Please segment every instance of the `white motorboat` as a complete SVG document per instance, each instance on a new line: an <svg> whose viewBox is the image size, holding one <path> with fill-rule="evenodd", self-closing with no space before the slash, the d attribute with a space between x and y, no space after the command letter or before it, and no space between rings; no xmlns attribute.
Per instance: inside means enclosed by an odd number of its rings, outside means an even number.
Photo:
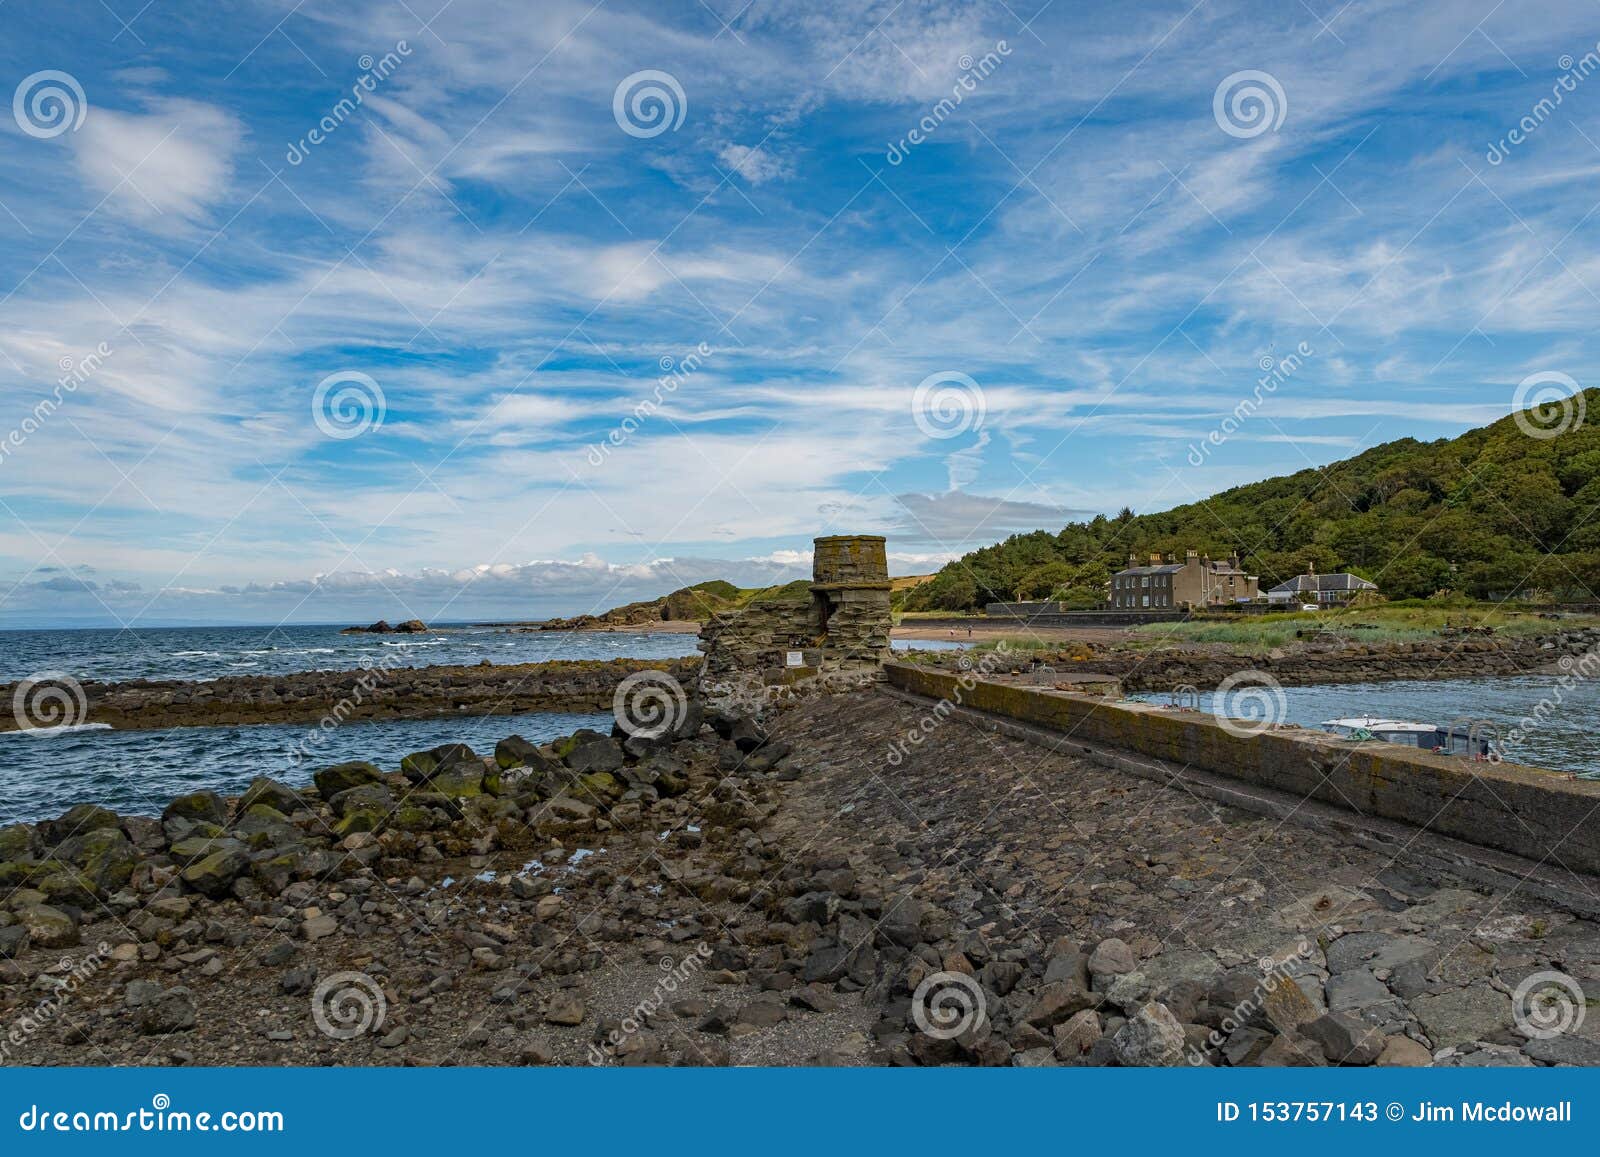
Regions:
<svg viewBox="0 0 1600 1157"><path fill-rule="evenodd" d="M1491 750L1491 729L1462 720L1445 727L1432 724L1367 716L1326 720L1319 725L1324 732L1345 738L1374 740L1398 744L1438 753L1486 758Z"/></svg>

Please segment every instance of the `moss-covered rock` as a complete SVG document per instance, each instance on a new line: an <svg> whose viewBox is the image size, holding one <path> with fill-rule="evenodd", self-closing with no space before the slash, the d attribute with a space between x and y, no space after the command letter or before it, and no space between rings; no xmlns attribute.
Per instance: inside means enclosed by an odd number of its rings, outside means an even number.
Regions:
<svg viewBox="0 0 1600 1157"><path fill-rule="evenodd" d="M253 780L240 800L239 806L241 811L246 811L257 805L265 805L284 815L289 816L310 806L301 794L287 785L268 777L258 777Z"/></svg>
<svg viewBox="0 0 1600 1157"><path fill-rule="evenodd" d="M26 931L33 945L45 948L60 948L74 946L80 942L80 935L77 921L65 911L45 904L32 904L17 910L18 922Z"/></svg>
<svg viewBox="0 0 1600 1157"><path fill-rule="evenodd" d="M115 812L95 804L80 804L69 809L58 819L40 822L38 831L46 846L53 846L72 836L103 828L117 828L121 821Z"/></svg>
<svg viewBox="0 0 1600 1157"><path fill-rule="evenodd" d="M174 821L186 821L188 825L205 824L221 827L228 823L228 805L216 791L201 790L176 797L164 810L161 817L164 825L172 825Z"/></svg>
<svg viewBox="0 0 1600 1157"><path fill-rule="evenodd" d="M0 863L36 859L43 851L43 842L33 825L17 823L0 827Z"/></svg>
<svg viewBox="0 0 1600 1157"><path fill-rule="evenodd" d="M71 864L81 870L97 890L104 893L116 892L128 884L140 860L139 852L120 828L101 828L85 834L69 838L55 849L54 858Z"/></svg>
<svg viewBox="0 0 1600 1157"><path fill-rule="evenodd" d="M494 754L496 765L502 769L518 767L543 768L550 766L553 761L533 743L518 735L512 735L498 742Z"/></svg>
<svg viewBox="0 0 1600 1157"><path fill-rule="evenodd" d="M377 782L382 779L382 772L374 765L365 761L350 761L321 769L314 773L313 779L323 799L330 800L340 793L363 785Z"/></svg>
<svg viewBox="0 0 1600 1157"><path fill-rule="evenodd" d="M45 895L47 902L82 909L89 908L96 904L98 891L94 881L80 870L64 865L55 865L59 869L39 876L35 879L32 886Z"/></svg>
<svg viewBox="0 0 1600 1157"><path fill-rule="evenodd" d="M429 789L454 798L477 796L483 793L484 766L480 761L451 763L437 768L425 782Z"/></svg>
<svg viewBox="0 0 1600 1157"><path fill-rule="evenodd" d="M413 783L421 784L428 781L445 768L462 764L478 767L481 776L482 762L468 745L460 743L449 743L424 751L412 753L401 760L401 772Z"/></svg>
<svg viewBox="0 0 1600 1157"><path fill-rule="evenodd" d="M249 855L241 849L224 849L213 853L183 869L180 875L184 882L195 890L213 899L220 899L229 895L234 881L249 867Z"/></svg>

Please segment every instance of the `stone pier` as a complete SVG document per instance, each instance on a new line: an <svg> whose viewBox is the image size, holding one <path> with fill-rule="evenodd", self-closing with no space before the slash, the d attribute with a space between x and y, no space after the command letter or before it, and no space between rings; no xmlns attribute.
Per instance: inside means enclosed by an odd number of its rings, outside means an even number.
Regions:
<svg viewBox="0 0 1600 1157"><path fill-rule="evenodd" d="M883 536L849 535L814 539L813 579L809 587L793 584L779 589L737 611L717 613L700 631L699 648L705 655L701 687L710 699L733 698L751 702L770 698L773 690L817 679L838 682L876 680L888 655L891 625L889 577Z"/></svg>

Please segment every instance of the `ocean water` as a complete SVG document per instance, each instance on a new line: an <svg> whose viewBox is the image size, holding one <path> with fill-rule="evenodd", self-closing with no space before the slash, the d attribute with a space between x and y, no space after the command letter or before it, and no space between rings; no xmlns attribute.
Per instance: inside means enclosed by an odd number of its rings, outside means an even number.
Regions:
<svg viewBox="0 0 1600 1157"><path fill-rule="evenodd" d="M0 683L17 681L46 672L67 674L78 680L118 681L137 678L203 680L232 675L275 675L311 670L346 670L381 664L414 667L437 665L514 664L555 660L662 659L696 655L695 634L626 631L520 632L501 627L461 625L419 635L344 635L338 626L220 627L0 631ZM965 646L956 642L895 640L894 649L946 650Z"/></svg>
<svg viewBox="0 0 1600 1157"><path fill-rule="evenodd" d="M283 674L311 670L345 670L380 664L412 666L526 663L560 659L670 658L696 654L696 636L689 634L630 632L517 632L501 627L471 626L450 627L423 635L343 635L339 626L282 626L0 631L0 682L18 681L43 672L59 672L84 680L116 681L137 678L202 680L231 675Z"/></svg>
<svg viewBox="0 0 1600 1157"><path fill-rule="evenodd" d="M313 725L262 725L121 731L97 726L0 733L0 824L54 817L77 803L97 803L124 814L158 815L174 796L207 788L236 795L257 775L268 775L296 786L310 782L314 769L347 760L367 759L387 771L397 771L402 756L448 742L464 742L481 754L490 754L498 741L514 733L541 743L587 726L608 733L613 722L610 714L532 713L523 715L346 723L325 733Z"/></svg>
<svg viewBox="0 0 1600 1157"><path fill-rule="evenodd" d="M1499 730L1502 756L1508 761L1581 774L1600 774L1600 738L1595 727L1600 718L1600 685L1581 681L1568 688L1559 687L1554 676L1530 676L1283 687L1279 721L1312 728L1329 719L1370 716L1447 726L1464 719L1489 721ZM1200 709L1217 714L1229 714L1228 706L1209 693L1200 695ZM1141 693L1132 698L1151 703L1167 703L1167 693ZM1525 723L1544 705L1536 723ZM1505 738L1515 730L1520 734L1514 739Z"/></svg>

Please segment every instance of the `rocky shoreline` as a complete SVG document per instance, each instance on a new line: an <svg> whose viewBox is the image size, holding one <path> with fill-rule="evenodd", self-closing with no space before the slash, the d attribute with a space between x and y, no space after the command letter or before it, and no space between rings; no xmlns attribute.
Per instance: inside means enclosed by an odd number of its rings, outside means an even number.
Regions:
<svg viewBox="0 0 1600 1157"><path fill-rule="evenodd" d="M1600 630L1583 630L1533 637L1501 636L1466 636L1442 638L1436 642L1375 643L1311 640L1299 646L1259 653L1214 646L1166 646L1145 649L1080 642L1061 647L1012 651L1008 664L995 668L996 676L1054 673L1115 678L1125 691L1170 691L1182 688L1213 689L1231 674L1250 669L1265 672L1284 686L1462 678L1558 672L1561 658L1580 656L1600 648ZM963 662L960 653L941 652L919 656L918 661L950 668Z"/></svg>
<svg viewBox="0 0 1600 1157"><path fill-rule="evenodd" d="M411 667L395 666L339 671L314 671L283 675L230 676L204 681L138 679L111 683L81 682L85 710L76 713L75 723L103 723L123 729L268 723L316 723L322 720L391 720L462 714L481 715L516 714L531 711L609 711L617 685L629 675L642 670L664 670L687 684L700 663L697 657L674 660L574 660L521 664ZM0 715L0 730L16 730L20 721L9 714ZM0 685L0 696L11 701L18 685Z"/></svg>
<svg viewBox="0 0 1600 1157"><path fill-rule="evenodd" d="M396 771L354 762L320 769L306 790L259 779L237 800L197 791L153 817L123 817L86 804L42 823L0 829L0 1019L8 1064L916 1064L1049 1065L1595 1064L1600 1058L1594 1025L1553 1036L1527 1032L1516 1002L1527 978L1556 969L1578 985L1600 986L1600 926L1515 891L1486 892L1308 829L1280 823L940 717L880 690L795 698L768 722L687 710L662 737L581 732L542 748L510 736L484 758L456 744L410 755ZM926 738L893 762L885 754L914 729Z"/></svg>

